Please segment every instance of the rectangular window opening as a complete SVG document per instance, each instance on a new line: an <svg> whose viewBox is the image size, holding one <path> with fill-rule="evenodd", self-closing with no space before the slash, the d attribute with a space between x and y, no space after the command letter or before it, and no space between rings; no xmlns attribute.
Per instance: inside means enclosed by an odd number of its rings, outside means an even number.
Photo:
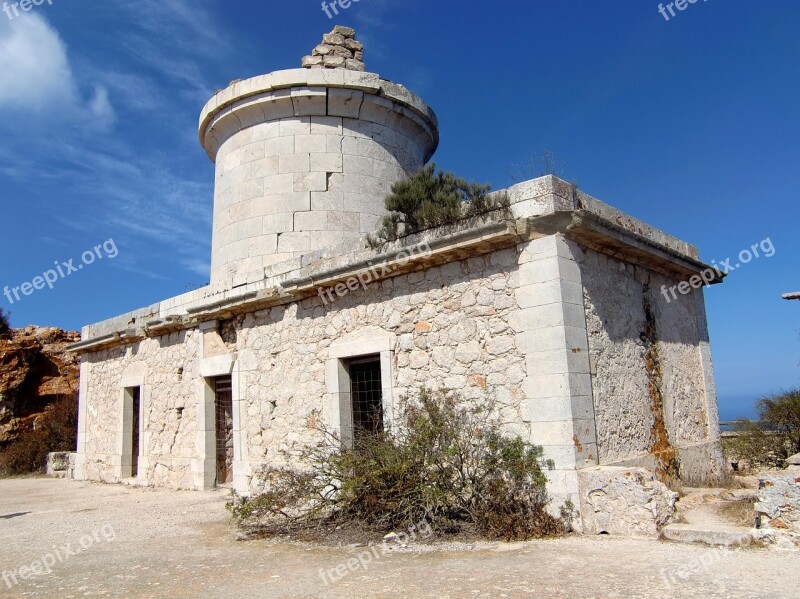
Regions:
<svg viewBox="0 0 800 599"><path fill-rule="evenodd" d="M381 362L379 354L360 358L350 359L348 363L352 408L352 417L354 440L357 442L369 435L384 432L384 419L381 372Z"/></svg>

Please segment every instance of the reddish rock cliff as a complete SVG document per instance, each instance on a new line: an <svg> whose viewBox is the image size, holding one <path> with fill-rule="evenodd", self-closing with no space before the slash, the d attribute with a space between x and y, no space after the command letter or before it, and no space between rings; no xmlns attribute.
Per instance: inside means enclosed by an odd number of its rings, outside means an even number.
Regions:
<svg viewBox="0 0 800 599"><path fill-rule="evenodd" d="M79 341L81 334L56 328L30 326L23 329L12 330L9 337L0 337L0 448L14 440L22 430L31 427L47 406L62 396L76 396L79 383L79 358L65 352L66 345Z"/></svg>

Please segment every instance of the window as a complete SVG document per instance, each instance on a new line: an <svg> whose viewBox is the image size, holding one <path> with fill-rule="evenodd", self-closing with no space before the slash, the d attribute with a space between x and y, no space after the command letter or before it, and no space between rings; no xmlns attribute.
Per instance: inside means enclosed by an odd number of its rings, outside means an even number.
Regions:
<svg viewBox="0 0 800 599"><path fill-rule="evenodd" d="M360 436L378 433L391 426L395 412L392 362L396 336L375 327L366 327L358 332L333 341L330 346L326 368L326 383L328 394L328 411L329 423L340 436L342 444L351 448Z"/></svg>
<svg viewBox="0 0 800 599"><path fill-rule="evenodd" d="M384 419L382 395L381 362L379 355L347 360L350 382L353 433L356 441L364 435L378 433L384 430Z"/></svg>

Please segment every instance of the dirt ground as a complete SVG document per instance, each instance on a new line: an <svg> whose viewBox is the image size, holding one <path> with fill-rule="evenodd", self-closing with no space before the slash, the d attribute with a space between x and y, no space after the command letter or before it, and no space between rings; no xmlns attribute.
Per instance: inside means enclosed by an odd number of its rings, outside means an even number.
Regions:
<svg viewBox="0 0 800 599"><path fill-rule="evenodd" d="M514 544L495 543L460 547L422 548L412 545L383 554L380 544L373 547L319 547L263 541L237 541L224 506L225 492L170 492L59 480L32 478L0 481L0 597L70 597L271 598L483 598L550 597L577 598L764 597L785 598L800 597L800 553L760 549L730 550L646 540L574 536L561 539Z"/></svg>

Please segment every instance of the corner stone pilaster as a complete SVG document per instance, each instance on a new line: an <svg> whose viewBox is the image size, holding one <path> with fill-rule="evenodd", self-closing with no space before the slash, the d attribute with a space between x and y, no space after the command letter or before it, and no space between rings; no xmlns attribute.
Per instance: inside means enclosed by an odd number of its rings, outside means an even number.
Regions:
<svg viewBox="0 0 800 599"><path fill-rule="evenodd" d="M525 355L527 376L523 383L525 398L524 413L530 424L531 442L544 448L545 457L554 461L555 468L547 472L552 511L556 513L566 500L570 499L576 508L580 507L578 469L597 465L597 450L585 313L580 269L574 258L582 252L574 243L559 235L552 235L519 245L519 286L515 293L519 309L511 316L511 325L516 332L517 348ZM580 530L580 518L574 525Z"/></svg>

